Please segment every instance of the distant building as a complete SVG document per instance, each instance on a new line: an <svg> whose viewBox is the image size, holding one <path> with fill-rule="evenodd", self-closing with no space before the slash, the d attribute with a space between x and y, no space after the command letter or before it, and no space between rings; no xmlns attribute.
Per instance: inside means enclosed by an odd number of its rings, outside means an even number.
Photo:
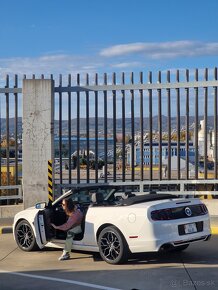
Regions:
<svg viewBox="0 0 218 290"><path fill-rule="evenodd" d="M152 161L153 165L158 165L159 163L159 143L157 142L153 142L152 145ZM144 142L143 149L143 163L145 166L150 164L150 145L148 142ZM134 156L135 164L136 166L141 164L141 147L140 142L137 142L137 144L135 144L134 151ZM189 158L190 162L194 161L195 155L195 149L193 143L194 142L189 142ZM162 159L166 159L169 155L168 148L168 143L166 142L162 142ZM180 142L180 157L184 159L186 158L186 143L184 142ZM178 155L177 148L177 142L171 142L171 150L170 154L172 157ZM131 167L131 146L130 144L127 150L127 165L128 163Z"/></svg>
<svg viewBox="0 0 218 290"><path fill-rule="evenodd" d="M205 145L205 124L204 120L201 120L200 123L200 127L198 133L198 141L199 155L200 157L204 157L205 153L204 151ZM207 137L207 156L211 156L212 153L211 148L211 135L208 130Z"/></svg>
<svg viewBox="0 0 218 290"><path fill-rule="evenodd" d="M214 159L215 155L215 135L216 135L214 130L207 129L207 157L210 159ZM198 141L199 153L200 157L204 157L205 139L205 124L204 120L201 120L200 123L200 128L198 132ZM218 145L218 140L217 143Z"/></svg>

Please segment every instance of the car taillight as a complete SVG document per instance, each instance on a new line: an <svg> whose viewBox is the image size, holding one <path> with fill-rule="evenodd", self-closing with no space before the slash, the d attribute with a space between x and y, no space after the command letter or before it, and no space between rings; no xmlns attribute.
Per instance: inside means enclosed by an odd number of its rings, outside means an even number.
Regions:
<svg viewBox="0 0 218 290"><path fill-rule="evenodd" d="M151 216L152 220L169 220L173 219L172 214L172 210L169 208L167 209L156 210L151 212Z"/></svg>
<svg viewBox="0 0 218 290"><path fill-rule="evenodd" d="M200 206L203 213L206 214L208 213L208 210L205 204L201 204Z"/></svg>
<svg viewBox="0 0 218 290"><path fill-rule="evenodd" d="M186 212L187 207L185 206L173 208L169 208L165 209L155 210L151 212L151 219L155 221L166 220L172 220L186 218L194 217L198 216L205 215L208 213L208 210L205 204L195 204L197 205L192 205L188 206L189 212L192 214L188 215Z"/></svg>

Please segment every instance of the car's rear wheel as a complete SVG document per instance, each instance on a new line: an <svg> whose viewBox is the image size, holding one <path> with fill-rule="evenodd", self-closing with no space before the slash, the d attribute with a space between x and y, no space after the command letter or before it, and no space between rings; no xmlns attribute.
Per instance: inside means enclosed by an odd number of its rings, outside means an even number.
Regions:
<svg viewBox="0 0 218 290"><path fill-rule="evenodd" d="M34 234L33 230L30 224L25 220L21 220L17 225L15 229L15 237L18 247L24 251L29 251L38 249L38 248Z"/></svg>
<svg viewBox="0 0 218 290"><path fill-rule="evenodd" d="M98 240L99 251L101 256L103 260L110 264L117 264L124 263L128 258L128 247L125 239L122 234L118 229L113 226L111 226L103 229L100 234Z"/></svg>

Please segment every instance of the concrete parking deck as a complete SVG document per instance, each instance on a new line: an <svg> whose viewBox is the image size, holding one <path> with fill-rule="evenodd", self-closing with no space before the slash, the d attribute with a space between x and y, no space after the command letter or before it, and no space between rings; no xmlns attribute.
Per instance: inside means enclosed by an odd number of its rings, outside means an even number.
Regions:
<svg viewBox="0 0 218 290"><path fill-rule="evenodd" d="M217 251L218 235L214 235L209 241L193 244L188 249L181 253L149 253L130 256L129 261L121 265L110 265L106 263L96 254L85 253L73 251L69 260L60 262L58 258L61 254L61 249L45 248L39 251L27 252L21 251L17 246L11 234L0 235L0 263L1 289L26 290L50 289L57 290L61 288L68 290L76 289L79 290L94 289L111 290L131 290L135 289L140 290L170 290L174 289L185 290L218 289L218 278L217 274L218 264Z"/></svg>

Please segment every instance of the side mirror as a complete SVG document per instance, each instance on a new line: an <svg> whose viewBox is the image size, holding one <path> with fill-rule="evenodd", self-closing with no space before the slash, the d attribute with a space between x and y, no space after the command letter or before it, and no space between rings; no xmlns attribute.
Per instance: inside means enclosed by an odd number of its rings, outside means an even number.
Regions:
<svg viewBox="0 0 218 290"><path fill-rule="evenodd" d="M46 202L38 202L40 203L36 203L35 206L36 209L44 209L46 206L47 205Z"/></svg>

